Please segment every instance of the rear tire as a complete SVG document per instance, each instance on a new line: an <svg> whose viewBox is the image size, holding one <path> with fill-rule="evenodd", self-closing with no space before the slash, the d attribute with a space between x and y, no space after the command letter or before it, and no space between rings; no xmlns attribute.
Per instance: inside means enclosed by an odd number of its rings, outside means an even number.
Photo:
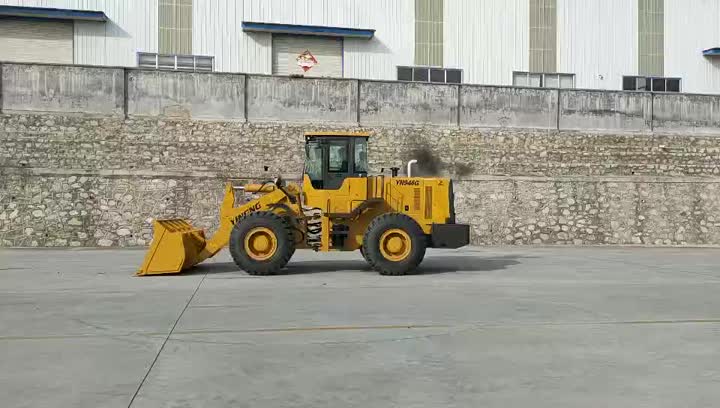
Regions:
<svg viewBox="0 0 720 408"><path fill-rule="evenodd" d="M361 246L360 248L360 252L364 260L369 263L369 261L364 249L364 246Z"/></svg>
<svg viewBox="0 0 720 408"><path fill-rule="evenodd" d="M371 267L383 275L399 276L406 275L414 270L424 258L427 244L426 238L421 228L413 219L403 214L395 213L379 215L371 223L363 239L363 253Z"/></svg>
<svg viewBox="0 0 720 408"><path fill-rule="evenodd" d="M262 211L251 213L237 221L231 233L229 245L229 249L234 262L243 270L252 275L264 276L276 274L288 263L295 250L294 235L291 226L281 217L271 212Z"/></svg>

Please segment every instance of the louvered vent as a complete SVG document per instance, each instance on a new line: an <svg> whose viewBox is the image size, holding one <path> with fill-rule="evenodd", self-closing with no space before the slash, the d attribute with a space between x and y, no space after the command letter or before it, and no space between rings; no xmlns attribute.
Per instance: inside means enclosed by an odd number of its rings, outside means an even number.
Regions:
<svg viewBox="0 0 720 408"><path fill-rule="evenodd" d="M414 191L414 211L420 211L421 207L421 189L419 188L415 188Z"/></svg>
<svg viewBox="0 0 720 408"><path fill-rule="evenodd" d="M425 218L427 219L431 219L433 215L432 216L433 197L432 199L433 191L433 190L431 186L426 186L425 189Z"/></svg>

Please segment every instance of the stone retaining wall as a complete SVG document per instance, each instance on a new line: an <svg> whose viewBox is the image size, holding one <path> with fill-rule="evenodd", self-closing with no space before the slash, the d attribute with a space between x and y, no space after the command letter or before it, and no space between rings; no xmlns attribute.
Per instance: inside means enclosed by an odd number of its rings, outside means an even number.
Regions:
<svg viewBox="0 0 720 408"><path fill-rule="evenodd" d="M419 159L421 174L449 176L456 180L458 220L472 224L472 242L478 244L577 244L720 245L720 142L711 135L609 133L532 129L413 127L364 127L316 124L250 123L235 121L205 121L182 118L133 117L91 117L56 114L12 113L0 116L0 246L125 246L146 245L150 238L152 217L187 217L200 228L215 229L223 186L227 179L261 179L280 173L287 179L298 179L302 170L304 130L364 130L372 132L370 159L373 169L400 165L411 158Z"/></svg>

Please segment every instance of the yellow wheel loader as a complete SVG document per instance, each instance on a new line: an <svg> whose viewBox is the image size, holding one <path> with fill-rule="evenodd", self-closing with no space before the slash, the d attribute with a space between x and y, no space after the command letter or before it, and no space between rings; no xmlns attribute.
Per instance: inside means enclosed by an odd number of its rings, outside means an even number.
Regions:
<svg viewBox="0 0 720 408"><path fill-rule="evenodd" d="M385 275L404 275L415 269L424 257L426 248L459 248L469 243L469 226L455 223L453 185L450 179L411 177L412 161L408 165L408 177L397 177L398 168L393 168L390 176L382 175L369 176L367 157L369 135L365 133L306 133L306 160L302 186L284 183L281 179L237 187L228 183L220 211L220 227L211 239L206 239L205 233L181 219L155 220L153 242L137 275L153 275L177 273L190 268L211 257L227 246L237 266L252 275L271 275L279 272L288 262L298 247L319 251L360 251L372 268ZM236 191L259 196L253 200L236 206Z"/></svg>

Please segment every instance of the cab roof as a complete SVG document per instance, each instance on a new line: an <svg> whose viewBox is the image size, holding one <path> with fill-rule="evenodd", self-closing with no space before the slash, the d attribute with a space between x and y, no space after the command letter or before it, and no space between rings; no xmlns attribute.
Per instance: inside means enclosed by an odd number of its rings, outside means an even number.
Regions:
<svg viewBox="0 0 720 408"><path fill-rule="evenodd" d="M332 131L325 131L323 132L305 132L305 137L334 137L332 136L339 137L369 137L371 133L367 132L354 132Z"/></svg>

